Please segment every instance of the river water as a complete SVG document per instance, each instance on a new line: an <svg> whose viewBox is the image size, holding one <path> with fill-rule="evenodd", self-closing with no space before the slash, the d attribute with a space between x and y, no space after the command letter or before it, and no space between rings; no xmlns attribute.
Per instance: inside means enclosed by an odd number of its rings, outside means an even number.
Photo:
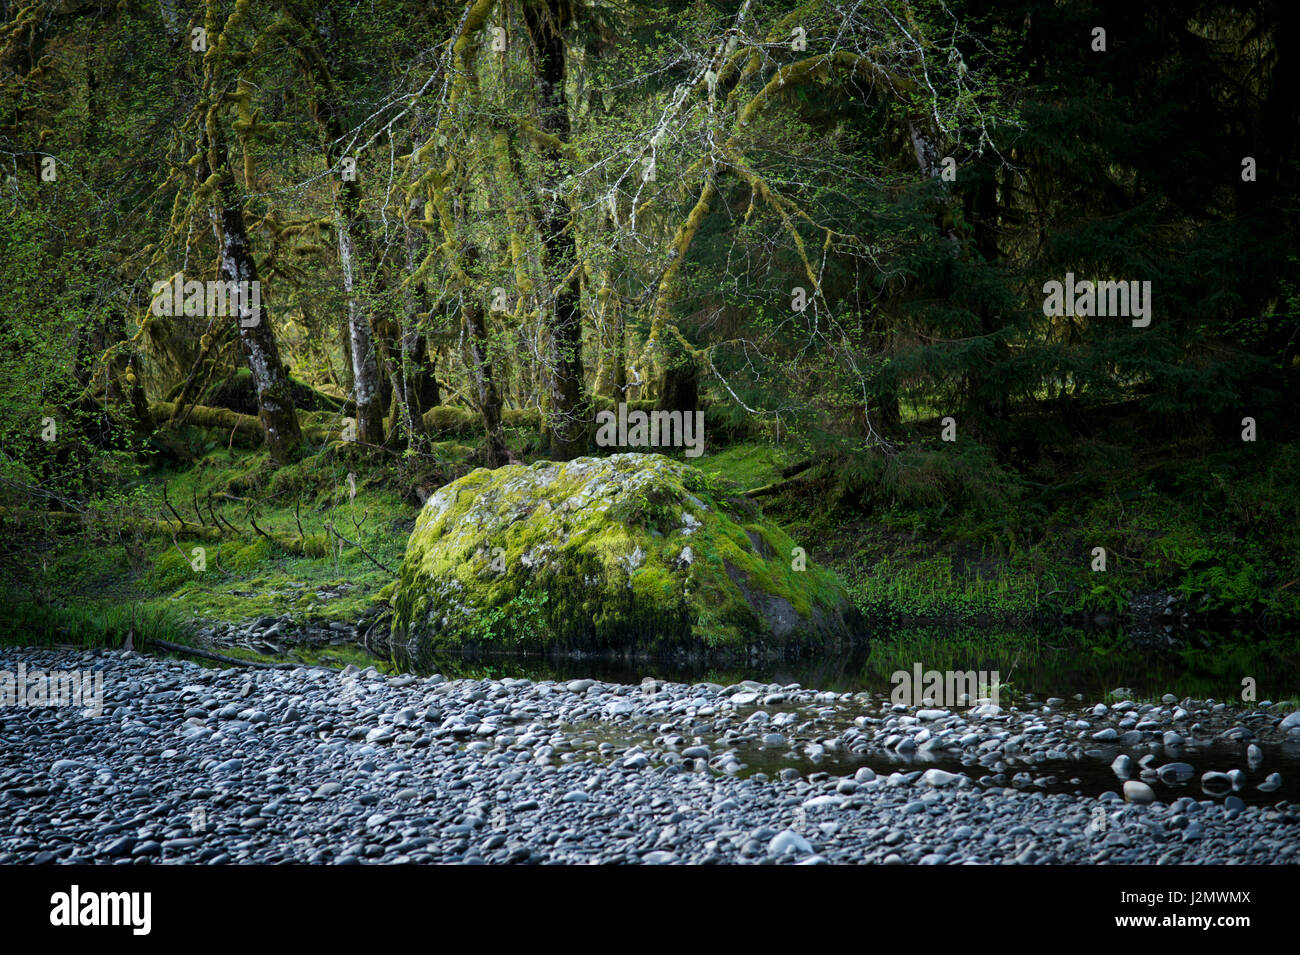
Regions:
<svg viewBox="0 0 1300 955"><path fill-rule="evenodd" d="M894 689L893 674L913 668L996 672L1002 685L1001 703L1031 710L1056 697L1052 712L1082 719L1096 702L1114 702L1114 691L1123 688L1136 700L1159 702L1163 696L1227 703L1224 727L1232 725L1231 709L1254 710L1264 703L1300 700L1300 652L1283 640L1262 643L1238 634L1188 633L1179 648L1163 650L1134 648L1120 632L1087 635L1058 631L1021 632L931 629L882 631L867 651L781 664L715 667L652 660L571 659L513 655L474 660L435 655L407 664L419 672L478 679L511 677L560 682L585 678L634 685L649 677L674 683L736 684L746 680L845 693L865 692L885 701ZM1182 795L1223 800L1201 790L1201 772L1239 769L1246 773L1247 784L1236 794L1248 804L1270 805L1284 799L1300 803L1300 738L1259 742L1265 756L1254 769L1246 762L1244 742L1201 743L1176 754L1157 751L1154 766L1177 759L1193 764L1197 775L1185 786L1154 784L1160 799L1168 801ZM990 770L954 757L830 752L810 761L784 748L768 748L756 743L729 744L745 766L740 775L775 774L786 768L845 776L866 765L881 775L936 767L978 778ZM1034 781L1025 787L1034 791L1096 795L1122 786L1109 764L1115 756L1127 751L1135 762L1153 747L1093 744L1094 758L1010 766L1005 776L1027 771ZM1269 773L1281 772L1282 788L1266 793L1255 788ZM594 739L613 740L607 729L582 727ZM648 741L649 732L618 739L625 743ZM762 707L773 716L792 707Z"/></svg>
<svg viewBox="0 0 1300 955"><path fill-rule="evenodd" d="M918 662L925 669L997 672L1005 693L1070 699L1080 694L1087 703L1102 701L1116 688L1128 688L1136 700L1158 700L1164 695L1231 702L1300 700L1300 644L1296 640L1261 643L1242 635L1204 632L1187 634L1179 649L1157 650L1127 646L1121 631L1090 635L1084 642L1072 631L988 631L913 629L880 632L869 650L783 663L717 667L651 659L631 661L593 657L578 659L510 654L473 661L439 654L405 662L422 674L439 672L449 677L516 677L537 680L595 679L635 685L647 677L678 683L712 682L726 685L748 680L840 692L890 693L895 671L911 672Z"/></svg>

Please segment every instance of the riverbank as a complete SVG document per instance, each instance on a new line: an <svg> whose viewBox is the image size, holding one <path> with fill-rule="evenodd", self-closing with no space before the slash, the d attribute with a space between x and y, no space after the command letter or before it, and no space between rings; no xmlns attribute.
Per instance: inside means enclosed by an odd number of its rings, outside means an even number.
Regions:
<svg viewBox="0 0 1300 955"><path fill-rule="evenodd" d="M1056 711L1066 701L946 711L895 707L885 699L776 685L548 683L383 676L372 669L216 669L122 652L1 649L0 670L102 671L104 708L98 717L74 708L1 708L0 801L11 825L0 839L0 862L182 862L803 863L1293 863L1300 860L1300 802L1259 790L1300 742L1300 720L1262 707L1242 709L1188 700L1158 704L1084 703L1098 712L1083 722ZM1143 769L1186 763L1195 782L1149 776L1150 804L1124 803L1122 774L1100 795L1054 791L1035 773L1057 761L1106 765L1129 754L1134 783ZM1202 791L1202 773L1241 771L1241 788L1215 796ZM840 757L881 758L892 752L901 762L895 773L845 766ZM972 763L963 773L926 767L925 752ZM772 772L745 764L759 751L775 754ZM1249 744L1260 746L1264 765L1250 765Z"/></svg>
<svg viewBox="0 0 1300 955"><path fill-rule="evenodd" d="M807 552L808 560L839 575L860 613L892 629L929 625L1027 631L1048 624L1083 631L1119 626L1141 648L1185 646L1196 630L1249 633L1283 639L1300 631L1300 544L1295 500L1281 489L1300 483L1300 456L1291 445L1256 453L1248 460L1228 451L1160 459L1141 468L1092 470L1084 453L1050 490L1030 493L1021 476L965 449L941 467L933 450L898 464L866 485L854 471L801 470L789 481L781 476L801 464L801 450L749 440L685 460L731 483L736 491L784 484L783 490L758 497L768 518ZM291 465L272 468L264 450L212 449L184 467L143 471L131 490L66 521L0 513L0 534L14 545L0 562L6 601L25 622L0 638L21 640L33 629L57 628L78 615L117 646L135 618L162 621L181 643L211 628L273 620L318 633L350 631L373 618L383 588L393 581L423 498L472 466L473 448L446 440L420 460L376 460L349 446L332 444ZM276 639L247 650L274 656ZM525 460L533 439L522 433L516 438ZM1097 570L1095 547L1106 550L1105 570Z"/></svg>

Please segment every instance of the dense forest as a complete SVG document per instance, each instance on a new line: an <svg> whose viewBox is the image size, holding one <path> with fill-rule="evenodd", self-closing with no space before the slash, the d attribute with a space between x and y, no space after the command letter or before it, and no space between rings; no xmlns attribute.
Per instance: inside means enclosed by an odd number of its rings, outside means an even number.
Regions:
<svg viewBox="0 0 1300 955"><path fill-rule="evenodd" d="M1294 17L1284 2L791 2L399 2L4 2L0 7L0 279L9 292L0 330L0 494L14 601L128 592L135 601L177 590L194 538L213 541L226 572L287 556L354 561L357 571L393 571L413 509L434 489L473 468L601 454L600 412L703 412L703 467L732 480L852 583L863 610L1132 613L1137 597L1172 594L1184 609L1267 621L1300 613L1294 434L1298 269L1293 215L1300 178Z"/></svg>

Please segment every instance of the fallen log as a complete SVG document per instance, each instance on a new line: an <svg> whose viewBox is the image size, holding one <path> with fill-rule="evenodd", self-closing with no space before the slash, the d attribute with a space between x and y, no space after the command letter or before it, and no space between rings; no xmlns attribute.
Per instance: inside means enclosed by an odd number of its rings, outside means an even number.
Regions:
<svg viewBox="0 0 1300 955"><path fill-rule="evenodd" d="M260 436L263 430L261 423L256 416L242 414L228 409L201 405L189 405L183 422L205 428L221 429L227 432L234 431L244 435ZM157 425L161 426L168 423L176 409L175 402L152 402L149 407L150 413Z"/></svg>
<svg viewBox="0 0 1300 955"><path fill-rule="evenodd" d="M807 479L803 477L797 477L792 479L780 481L744 492L747 497L754 498L776 494L788 489L807 483Z"/></svg>
<svg viewBox="0 0 1300 955"><path fill-rule="evenodd" d="M244 414L224 408L204 405L188 405L181 423L207 429L219 430L227 434L234 433L253 438L262 438L263 428L258 416ZM308 424L308 420L302 420L302 433L308 440L317 442L339 437L343 431L342 423L332 429L324 424ZM150 414L157 427L163 427L172 424L171 419L175 411L175 402L160 401L149 404ZM318 421L336 416L324 413L305 413L299 418L313 418Z"/></svg>
<svg viewBox="0 0 1300 955"><path fill-rule="evenodd" d="M189 655L221 663L240 666L273 669L294 669L304 665L292 663L270 663L258 661L253 661L232 657L193 647L155 638L148 641L147 647L151 648L155 647L169 652Z"/></svg>

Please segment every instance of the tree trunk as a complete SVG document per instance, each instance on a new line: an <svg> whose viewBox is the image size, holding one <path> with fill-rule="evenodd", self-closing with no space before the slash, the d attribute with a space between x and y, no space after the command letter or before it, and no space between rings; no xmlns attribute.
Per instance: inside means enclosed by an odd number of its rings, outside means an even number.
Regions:
<svg viewBox="0 0 1300 955"><path fill-rule="evenodd" d="M301 431L292 400L288 379L284 371L273 332L265 314L236 315L242 351L249 367L258 403L259 415L273 462L286 463L301 444ZM244 224L242 210L235 200L233 183L228 174L220 189L221 205L219 216L223 233L220 274L223 281L238 283L260 281Z"/></svg>
<svg viewBox="0 0 1300 955"><path fill-rule="evenodd" d="M336 381L343 392L350 395L354 387L354 380L352 370L352 351L350 343L349 329L346 322L338 322L336 326L339 348L343 358L342 364L339 368L339 375Z"/></svg>
<svg viewBox="0 0 1300 955"><path fill-rule="evenodd" d="M689 414L698 408L699 386L698 368L691 356L677 355L664 364L660 381L660 389L656 409L664 411L679 411Z"/></svg>
<svg viewBox="0 0 1300 955"><path fill-rule="evenodd" d="M105 407L113 406L112 417L118 420L124 415L137 442L143 444L153 432L153 424L142 386L142 369L138 354L127 341L125 318L120 312L113 311L106 314L91 336L98 355L113 349L113 357L103 365Z"/></svg>
<svg viewBox="0 0 1300 955"><path fill-rule="evenodd" d="M298 52L303 78L307 88L323 155L334 189L334 211L339 259L346 301L347 344L351 359L352 393L354 397L357 442L379 446L384 441L384 385L366 292L360 252L366 248L366 230L362 212L362 198L355 168L349 178L344 178L341 166L344 144L344 125L335 86L336 58L331 55L331 33L336 27L325 14L315 18L315 31L308 31L306 24L312 21L312 11L287 5L286 12L297 16L302 32ZM308 36L316 45L308 47Z"/></svg>
<svg viewBox="0 0 1300 955"><path fill-rule="evenodd" d="M169 426L178 424L185 407L190 404L199 388L199 384L204 370L209 368L209 357L218 352L227 344L228 326L221 325L214 328L201 341L200 352L175 399L175 408L171 419L167 422Z"/></svg>
<svg viewBox="0 0 1300 955"><path fill-rule="evenodd" d="M420 333L417 338L417 348L414 359L421 370L417 386L414 390L419 399L419 407L424 411L440 405L442 401L440 385L437 376L441 346L431 353L428 346L428 338Z"/></svg>
<svg viewBox="0 0 1300 955"><path fill-rule="evenodd" d="M217 59L205 58L203 96L205 108L200 124L200 161L196 169L196 183L205 183L213 176L218 177L214 198L213 225L219 230L220 258L219 277L225 283L246 283L226 286L241 289L260 288L260 280L244 220L241 200L229 162L229 153L223 137L220 110L223 94L218 90ZM289 385L269 319L263 309L253 307L238 296L232 296L233 318L257 398L259 416L273 463L287 463L301 445L302 436Z"/></svg>
<svg viewBox="0 0 1300 955"><path fill-rule="evenodd" d="M677 227L672 243L673 255L661 278L655 301L647 350L649 360L658 366L659 409L693 411L694 406L686 407L680 403L698 389L698 374L694 358L675 334L662 335L661 331L666 322L671 293L691 245L709 212L718 191L715 181L710 176L705 182L690 215Z"/></svg>
<svg viewBox="0 0 1300 955"><path fill-rule="evenodd" d="M562 180L561 169L562 157L557 149L543 149L546 170L539 190L543 203L537 220L550 274L557 287L550 324L549 427L552 458L565 461L586 452L589 423L584 395L583 334L577 278L571 274L577 260L571 213L567 201L557 195ZM566 68L563 33L567 4L552 0L544 4L528 4L524 10L525 21L536 46L537 83L541 109L538 127L562 144L570 139L570 125L565 88Z"/></svg>
<svg viewBox="0 0 1300 955"><path fill-rule="evenodd" d="M427 436L422 417L424 412L438 403L435 383L432 403L429 402L429 381L431 375L426 362L428 341L420 331L420 314L428 311L427 294L422 283L415 287L406 286L404 297L404 314L394 343L390 343L389 353L396 352L396 359L388 363L392 392L390 411L390 431L405 430L407 447L414 446ZM408 226L406 233L406 269L408 275L417 272L419 261L419 237L416 230ZM413 219L422 215L421 203L416 199L409 210Z"/></svg>
<svg viewBox="0 0 1300 955"><path fill-rule="evenodd" d="M390 359L387 363L390 381L391 395L389 418L390 437L397 432L405 433L407 447L415 446L426 434L421 415L434 404L426 404L428 370L425 364L425 340L409 320L399 330L395 349L390 348Z"/></svg>
<svg viewBox="0 0 1300 955"><path fill-rule="evenodd" d="M502 426L502 405L495 382L488 347L488 336L481 303L468 299L463 304L468 359L467 364L474 384L485 434L487 466L491 468L500 467L508 462L508 454Z"/></svg>
<svg viewBox="0 0 1300 955"><path fill-rule="evenodd" d="M377 445L382 444L384 437L384 408L379 366L369 315L358 290L358 269L354 239L359 227L355 204L347 199L353 183L343 183L336 220L340 263L347 306L348 337L352 361L353 393L356 406L356 436L359 443Z"/></svg>
<svg viewBox="0 0 1300 955"><path fill-rule="evenodd" d="M621 309L618 309L614 317L614 360L613 375L614 397L619 401L627 401L627 365L625 320Z"/></svg>

